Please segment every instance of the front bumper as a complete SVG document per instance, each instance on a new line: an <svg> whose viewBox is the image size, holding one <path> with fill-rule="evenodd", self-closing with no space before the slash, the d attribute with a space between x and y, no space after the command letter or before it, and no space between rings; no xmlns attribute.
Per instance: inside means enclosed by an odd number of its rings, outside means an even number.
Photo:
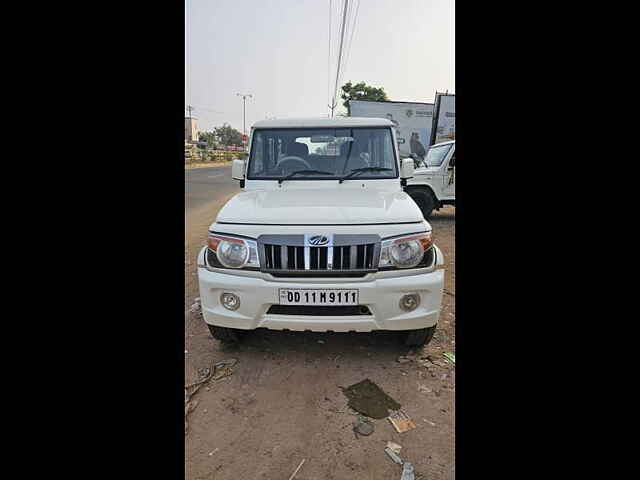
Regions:
<svg viewBox="0 0 640 480"><path fill-rule="evenodd" d="M437 324L442 302L444 279L444 269L437 269L428 273L408 274L404 276L388 276L379 272L360 278L322 279L304 279L278 278L256 272L255 276L214 271L199 266L198 271L201 304L205 322L211 325L248 330L259 328L265 328L277 330L346 332L350 331L367 332L375 330L408 330L430 327ZM358 289L360 305L369 307L370 315L325 316L270 314L266 313L271 306L279 304L278 292L280 288ZM418 293L422 299L418 308L411 312L402 311L399 306L400 297L409 293ZM226 310L220 303L220 297L223 292L235 293L240 299L240 307L235 311ZM203 257L204 249L200 253L199 258Z"/></svg>

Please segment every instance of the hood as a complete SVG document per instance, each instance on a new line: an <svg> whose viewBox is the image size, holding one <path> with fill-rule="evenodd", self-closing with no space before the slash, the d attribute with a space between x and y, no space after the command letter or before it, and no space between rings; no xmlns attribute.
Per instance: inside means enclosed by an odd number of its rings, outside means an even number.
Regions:
<svg viewBox="0 0 640 480"><path fill-rule="evenodd" d="M337 190L322 188L324 189L296 189L258 190L242 192L233 197L219 212L216 222L252 224L308 225L365 224L381 224L419 222L424 220L421 211L412 199L404 192L393 192L371 189L346 188Z"/></svg>

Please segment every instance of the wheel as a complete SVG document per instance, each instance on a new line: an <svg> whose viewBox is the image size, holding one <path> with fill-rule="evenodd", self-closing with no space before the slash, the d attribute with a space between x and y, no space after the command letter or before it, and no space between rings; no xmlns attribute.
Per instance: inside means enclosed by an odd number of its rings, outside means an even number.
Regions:
<svg viewBox="0 0 640 480"><path fill-rule="evenodd" d="M223 343L239 343L246 332L243 330L215 326L207 324L208 327L212 335L215 339L219 340Z"/></svg>
<svg viewBox="0 0 640 480"><path fill-rule="evenodd" d="M409 346L425 346L430 342L434 335L436 328L435 324L434 326L426 328L414 330L410 330L406 332L405 344Z"/></svg>
<svg viewBox="0 0 640 480"><path fill-rule="evenodd" d="M425 219L427 219L431 216L432 212L436 205L436 202L433 196L430 192L419 191L415 191L410 193L410 195L414 201L418 206L422 212Z"/></svg>

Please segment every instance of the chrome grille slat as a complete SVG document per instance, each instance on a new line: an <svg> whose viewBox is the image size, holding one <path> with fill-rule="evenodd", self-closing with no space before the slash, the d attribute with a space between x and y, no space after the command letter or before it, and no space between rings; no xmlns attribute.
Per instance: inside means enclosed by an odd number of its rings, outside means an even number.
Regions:
<svg viewBox="0 0 640 480"><path fill-rule="evenodd" d="M272 247L271 245L265 245L265 256L267 263L267 268L273 268L273 267L270 263L270 257L271 259L270 251Z"/></svg>
<svg viewBox="0 0 640 480"><path fill-rule="evenodd" d="M304 249L304 268L305 270L309 270L311 269L310 264L310 248L312 247L303 247Z"/></svg>
<svg viewBox="0 0 640 480"><path fill-rule="evenodd" d="M286 246L281 246L281 268L284 269L288 269L288 247Z"/></svg>

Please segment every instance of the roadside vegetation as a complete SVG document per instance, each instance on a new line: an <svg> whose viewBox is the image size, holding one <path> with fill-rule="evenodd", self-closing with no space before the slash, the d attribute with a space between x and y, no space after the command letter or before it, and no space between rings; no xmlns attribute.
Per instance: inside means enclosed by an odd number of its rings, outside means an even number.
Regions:
<svg viewBox="0 0 640 480"><path fill-rule="evenodd" d="M185 145L185 165L199 164L228 163L235 159L244 159L248 155L244 152L238 151L207 150L199 148L193 145Z"/></svg>
<svg viewBox="0 0 640 480"><path fill-rule="evenodd" d="M248 155L243 151L242 134L237 130L226 124L222 124L224 126L215 128L213 132L205 131L199 133L198 142L193 144L185 143L185 165L190 167L213 164L227 164L235 159L244 159Z"/></svg>

